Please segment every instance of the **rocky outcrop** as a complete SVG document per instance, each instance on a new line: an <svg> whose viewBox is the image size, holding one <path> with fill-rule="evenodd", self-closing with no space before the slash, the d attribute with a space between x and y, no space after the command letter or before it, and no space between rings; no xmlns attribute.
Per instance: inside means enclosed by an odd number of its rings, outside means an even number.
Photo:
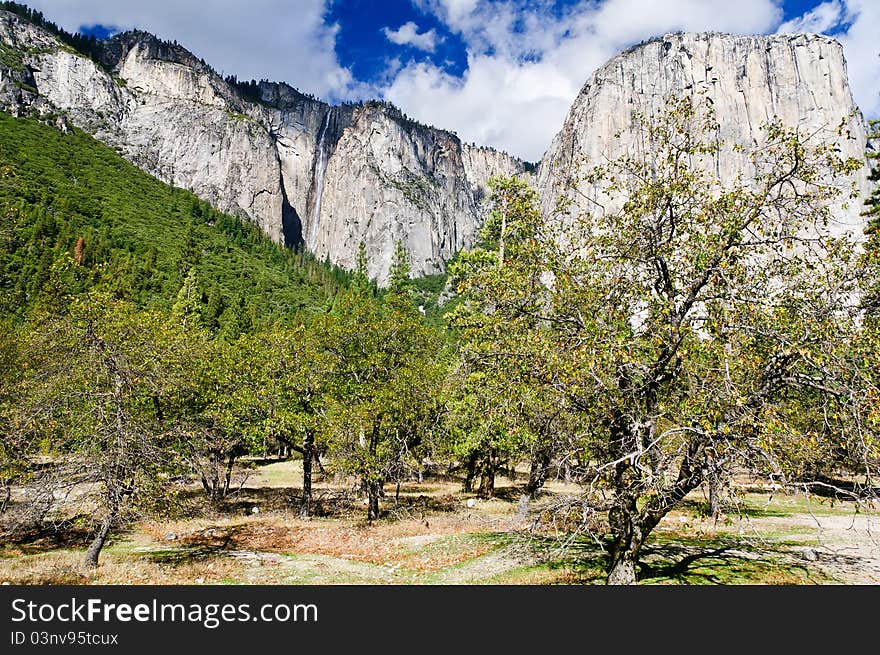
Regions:
<svg viewBox="0 0 880 655"><path fill-rule="evenodd" d="M592 165L624 155L639 155L644 149L631 118L636 111L648 116L660 108L671 95L703 93L714 108L725 150L715 165L720 180L727 181L749 168L746 154L733 149L734 143L749 147L764 140L762 126L775 118L809 136L839 140L843 156L864 159L865 137L864 122L852 100L842 48L833 38L816 35L738 36L719 34L670 34L629 49L596 71L584 86L539 167L537 183L544 211L551 213L560 197L572 199L574 211L603 211L590 200L599 199L599 190L573 176ZM856 202L850 208L836 207L834 231L860 233L864 224ZM836 135L841 122L852 139L844 140ZM856 183L867 190L864 172L858 175Z"/></svg>
<svg viewBox="0 0 880 655"><path fill-rule="evenodd" d="M274 241L284 242L286 202L281 184L281 167L272 136L230 86L182 48L161 42L144 32L130 33L110 40L100 63L77 54L40 29L0 11L0 36L6 46L19 54L33 84L16 98L0 91L5 110L16 111L31 108L43 113L62 112L72 123L114 147L137 166L168 183L188 189L220 209L254 220Z"/></svg>
<svg viewBox="0 0 880 655"><path fill-rule="evenodd" d="M401 241L410 254L416 273L441 273L446 262L459 250L470 245L482 222L480 203L486 192L486 179L501 172L512 174L522 170L518 162L493 150L478 157L455 136L447 132L430 129L407 120L379 103L368 103L354 107L333 108L327 112L319 134L305 231L307 248L320 257L325 256L347 268L353 267L359 242L364 240L370 257L370 274L381 278L389 268L396 243Z"/></svg>
<svg viewBox="0 0 880 655"><path fill-rule="evenodd" d="M440 272L456 251L471 244L480 225L487 180L498 173L514 174L523 171L523 163L500 152L464 146L454 134L414 123L390 105L375 103L331 107L284 84L261 83L256 99L223 80L209 66L178 45L163 42L144 32L129 32L105 41L97 63L72 51L47 32L8 13L0 11L0 38L6 55L0 62L0 107L11 112L64 113L70 121L115 148L140 168L171 184L188 189L220 209L253 220L273 240L293 245L300 243L318 257L351 269L361 240L366 243L370 274L381 283L385 282L397 240L409 250L414 274Z"/></svg>
<svg viewBox="0 0 880 655"><path fill-rule="evenodd" d="M398 240L408 249L414 274L439 273L454 254L472 243L483 220L488 179L499 175L528 174L525 163L492 149L462 143L455 134L418 124L387 103L373 102L332 107L283 84L263 82L256 88L230 84L185 49L142 32L128 32L103 42L97 62L75 53L48 32L0 10L0 108L10 112L64 113L68 120L117 149L137 166L169 183L187 188L220 209L251 219L275 241L303 245L316 256L347 268L353 267L360 241L366 244L370 274L383 284ZM831 38L813 35L739 36L712 34L671 34L629 49L595 72L583 88L538 168L536 183L544 210L551 213L560 197L572 198L574 210L592 208L600 190L581 183L574 192L571 184L583 161L596 162L644 150L633 127L633 111L650 115L672 95L703 93L714 105L724 143L749 146L762 140L762 125L776 118L807 133L831 133L842 123L853 139L842 143L844 156L864 157L865 128L850 94L841 46ZM730 147L715 165L722 180L732 178L745 169L744 155ZM836 230L860 232L864 223L856 204L835 210ZM856 181L867 191L865 174Z"/></svg>

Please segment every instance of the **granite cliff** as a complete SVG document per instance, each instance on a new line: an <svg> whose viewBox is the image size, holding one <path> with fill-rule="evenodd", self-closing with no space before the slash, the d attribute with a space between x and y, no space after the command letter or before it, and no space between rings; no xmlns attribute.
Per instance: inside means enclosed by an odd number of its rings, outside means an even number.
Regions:
<svg viewBox="0 0 880 655"><path fill-rule="evenodd" d="M621 200L600 198L600 190L574 176L595 164L625 155L637 156L646 149L632 119L634 111L649 116L660 109L669 97L702 93L714 109L720 128L718 136L726 146L715 162L715 172L723 183L748 170L747 150L765 139L764 125L775 119L814 139L826 139L841 143L841 156L864 159L866 139L865 124L852 98L841 45L834 39L819 35L741 36L711 33L678 33L653 39L621 53L595 72L584 85L559 132L542 159L536 179L544 211L552 212L561 197L573 201L573 210L602 211L590 200L599 200L608 210ZM835 207L833 231L860 233L864 225L858 202L848 207ZM868 188L866 169L857 175L855 181L864 193ZM848 138L837 136L840 124ZM737 144L745 147L740 152L732 147Z"/></svg>
<svg viewBox="0 0 880 655"><path fill-rule="evenodd" d="M843 155L864 158L865 124L852 100L841 46L829 37L814 35L739 36L719 34L669 34L628 49L597 70L585 84L532 179L525 163L499 151L462 143L455 134L413 122L390 104L375 102L331 106L281 83L263 82L248 90L228 81L182 47L138 31L121 34L99 43L99 55L92 59L77 53L49 32L10 13L0 11L0 109L13 113L57 114L115 148L136 165L166 182L188 189L220 209L251 219L276 242L302 244L318 258L352 269L360 241L366 244L371 277L385 283L396 243L404 242L416 275L441 272L454 253L472 244L483 220L488 178L519 173L535 181L544 210L551 213L560 197L572 197L575 210L584 208L600 191L581 182L573 193L572 179L581 164L638 152L644 148L631 124L634 111L650 115L671 95L702 93L714 105L724 143L749 146L762 140L762 125L776 118L804 132L832 137L841 122L851 138L843 143ZM864 222L857 203L835 210L836 231L860 232ZM745 165L744 155L729 147L715 164L721 179L732 179ZM863 192L869 190L865 173L855 180Z"/></svg>
<svg viewBox="0 0 880 655"><path fill-rule="evenodd" d="M471 244L479 228L489 177L523 172L524 163L502 152L466 145L452 133L415 123L389 104L373 102L332 107L283 84L261 82L256 99L246 95L181 46L161 41L146 32L127 32L103 42L97 62L78 54L50 33L10 13L0 11L0 41L4 55L0 64L0 109L13 113L63 114L67 120L114 147L140 168L171 184L189 189L220 209L251 219L276 242L305 245L316 257L352 268L360 240L366 243L371 276L384 283L397 240L407 246L414 274L439 273L455 252Z"/></svg>

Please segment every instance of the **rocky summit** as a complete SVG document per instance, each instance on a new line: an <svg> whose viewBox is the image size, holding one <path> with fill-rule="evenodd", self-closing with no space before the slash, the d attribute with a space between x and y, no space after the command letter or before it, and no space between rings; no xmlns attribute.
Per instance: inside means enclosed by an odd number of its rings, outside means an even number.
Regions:
<svg viewBox="0 0 880 655"><path fill-rule="evenodd" d="M407 248L415 275L438 273L456 252L472 244L483 220L488 179L498 175L529 174L527 164L504 153L463 143L455 134L416 123L389 104L376 102L331 106L283 84L262 82L248 94L179 45L163 42L145 32L128 32L99 43L101 55L94 60L78 54L51 34L11 13L0 12L0 108L11 113L63 114L67 120L115 148L137 166L168 183L190 190L219 209L251 219L277 243L303 244L314 256L353 269L360 241L366 244L370 275L384 284L398 240ZM652 112L670 95L702 91L715 106L724 141L746 145L759 141L761 126L775 117L812 133L835 130L842 122L851 139L844 144L845 155L864 158L865 124L853 102L840 45L829 37L810 35L750 37L715 34L672 34L635 46L600 68L586 83L539 166L535 182L547 211L571 191L577 163L638 152L640 145L631 126L632 111ZM742 155L730 150L716 166L723 179L732 179L743 167ZM841 230L862 228L857 206L834 211ZM582 187L573 197L578 204L598 191ZM867 190L865 174L856 182Z"/></svg>
<svg viewBox="0 0 880 655"><path fill-rule="evenodd" d="M748 150L765 139L764 126L777 119L810 140L833 140L841 145L841 156L865 160L866 125L852 98L842 48L833 38L817 35L740 36L712 33L677 33L657 38L624 51L595 72L583 87L570 110L563 127L552 142L539 167L537 182L544 211L552 213L561 197L571 200L574 210L603 211L615 206L615 200L598 202L601 191L577 176L587 166L627 155L642 156L648 147L631 118L636 111L648 117L661 108L669 96L693 93L703 94L714 110L719 126L719 137L725 144L745 146L739 150L726 147L714 163L716 175L723 183L748 172ZM858 203L833 208L833 232L860 234L865 223ZM865 167L853 181L866 196L870 189Z"/></svg>
<svg viewBox="0 0 880 655"><path fill-rule="evenodd" d="M360 241L366 244L370 275L382 283L386 280L396 243L400 240L409 252L414 274L438 273L457 251L471 244L479 227L489 177L523 172L526 164L504 153L463 143L455 134L416 123L388 104L373 102L332 107L283 84L261 83L256 99L247 96L182 47L159 40L145 32L126 32L102 43L99 62L74 52L51 34L11 13L0 12L0 41L6 54L0 67L0 108L14 114L36 111L42 114L63 113L72 123L119 150L128 160L164 181L190 190L222 210L249 218L276 242L302 243L318 258L352 269Z"/></svg>

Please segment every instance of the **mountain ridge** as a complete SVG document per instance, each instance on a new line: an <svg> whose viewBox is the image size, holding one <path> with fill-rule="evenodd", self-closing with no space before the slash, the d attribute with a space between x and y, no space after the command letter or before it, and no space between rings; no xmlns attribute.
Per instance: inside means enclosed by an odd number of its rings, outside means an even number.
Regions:
<svg viewBox="0 0 880 655"><path fill-rule="evenodd" d="M713 109L719 125L718 138L731 146L743 146L741 153L730 146L716 162L716 174L723 183L748 170L748 151L765 140L764 126L775 120L799 130L803 135L838 141L844 155L865 162L866 126L850 90L842 47L837 40L823 35L791 34L749 36L710 32L685 33L677 32L650 39L617 55L593 73L580 90L560 130L553 139L539 166L536 183L544 211L552 214L560 199L571 199L573 211L619 206L619 201L608 204L597 186L575 179L578 163L642 154L645 148L632 117L637 112L649 117L660 110L671 95L702 93ZM857 203L831 208L839 231L859 235L865 226ZM869 193L866 166L851 179L861 194ZM836 134L842 126L843 139Z"/></svg>
<svg viewBox="0 0 880 655"><path fill-rule="evenodd" d="M497 174L519 174L527 168L524 162L503 153L463 143L456 134L417 123L386 102L369 102L331 106L282 83L259 83L261 102L252 102L233 84L185 48L141 31L119 34L97 48L99 62L65 48L55 35L8 12L0 13L0 40L22 57L22 80L7 66L0 74L0 106L10 112L64 113L73 123L115 148L133 163L164 181L189 189L221 210L253 220L277 243L303 243L317 257L351 269L361 240L367 245L370 276L384 283L398 241L409 251L415 275L443 272L447 260L474 241L481 222L487 179ZM328 159L321 185L316 185L322 124L333 117L335 129L324 135ZM343 162L334 156L337 150L348 154Z"/></svg>
<svg viewBox="0 0 880 655"><path fill-rule="evenodd" d="M655 111L664 97L700 90L718 107L723 137L732 144L751 145L759 138L760 125L777 117L795 125L826 126L845 118L852 137L848 154L864 159L865 126L851 95L841 45L824 35L735 35L718 32L670 33L643 41L616 55L586 79L561 128L538 164L531 164L491 148L465 143L453 132L418 123L389 102L377 100L331 105L282 82L243 82L222 75L183 46L137 29L88 44L91 57L75 54L54 36L14 14L0 11L0 107L10 112L63 113L70 121L120 151L128 160L164 181L189 189L221 210L252 220L275 242L303 246L320 259L353 270L360 242L366 245L371 277L384 284L398 242L408 250L414 275L440 274L454 254L474 243L486 212L487 181L494 176L520 175L534 182L546 213L565 195L596 199L597 189L572 188L574 171L583 159L612 158L633 151L632 110ZM728 177L744 164L733 153L718 162L718 171ZM853 232L862 226L854 211L845 216ZM866 175L856 182L866 192Z"/></svg>

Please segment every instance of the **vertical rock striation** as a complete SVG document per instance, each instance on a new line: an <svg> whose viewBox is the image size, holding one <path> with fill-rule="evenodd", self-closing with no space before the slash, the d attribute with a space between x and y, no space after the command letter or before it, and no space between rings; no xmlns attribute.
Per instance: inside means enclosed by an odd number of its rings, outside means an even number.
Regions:
<svg viewBox="0 0 880 655"><path fill-rule="evenodd" d="M415 274L440 272L456 251L471 244L482 219L481 203L490 176L523 172L521 161L497 151L465 147L454 134L417 124L384 102L331 107L284 84L261 82L258 98L248 97L183 48L138 31L118 35L104 42L99 63L74 53L52 35L10 13L0 11L0 41L7 56L0 62L0 107L11 112L64 113L72 123L114 147L137 166L168 183L187 188L220 209L253 220L275 242L303 245L318 257L351 268L361 240L366 243L371 276L384 283L397 240L408 248Z"/></svg>
<svg viewBox="0 0 880 655"><path fill-rule="evenodd" d="M840 140L844 155L864 159L865 124L852 99L841 44L827 36L809 35L739 36L713 33L699 34L668 34L625 51L596 71L584 86L539 166L537 183L544 211L552 212L559 198L571 198L575 210L601 211L589 199L598 200L598 190L574 178L579 168L624 155L638 156L651 146L641 142L632 126L633 111L649 115L660 108L670 95L703 93L713 105L724 144L750 146L763 141L762 126L775 119L816 138ZM721 181L732 180L737 174L748 169L746 154L728 148L715 166ZM850 208L836 207L834 232L860 232L864 224L856 202ZM842 123L851 140L838 139L837 129ZM859 174L856 181L863 191L868 188L865 174Z"/></svg>
<svg viewBox="0 0 880 655"><path fill-rule="evenodd" d="M284 84L265 82L248 89L229 83L185 49L136 30L104 41L98 63L71 51L52 34L11 14L0 10L0 108L11 113L63 114L69 121L112 146L140 168L169 183L187 188L220 209L252 220L277 243L302 244L317 257L352 269L360 241L366 243L370 275L384 284L398 240L408 249L414 274L440 273L454 253L472 244L482 223L488 179L501 175L529 175L523 162L493 149L464 144L453 133L420 125L382 101L331 107ZM597 70L583 88L538 168L536 183L544 210L551 211L560 197L572 197L576 209L583 209L599 191L582 184L575 194L570 187L580 164L645 151L632 128L632 112L652 113L671 95L704 93L714 105L725 143L751 145L762 140L761 126L776 118L803 131L833 138L840 123L853 138L843 144L844 156L864 157L865 126L851 98L841 46L831 38L813 35L739 36L717 34L670 34L631 48ZM834 211L837 231L860 231L863 225L857 204ZM744 156L731 149L715 164L722 179L732 179L746 164ZM861 174L857 181L867 192L867 178Z"/></svg>

